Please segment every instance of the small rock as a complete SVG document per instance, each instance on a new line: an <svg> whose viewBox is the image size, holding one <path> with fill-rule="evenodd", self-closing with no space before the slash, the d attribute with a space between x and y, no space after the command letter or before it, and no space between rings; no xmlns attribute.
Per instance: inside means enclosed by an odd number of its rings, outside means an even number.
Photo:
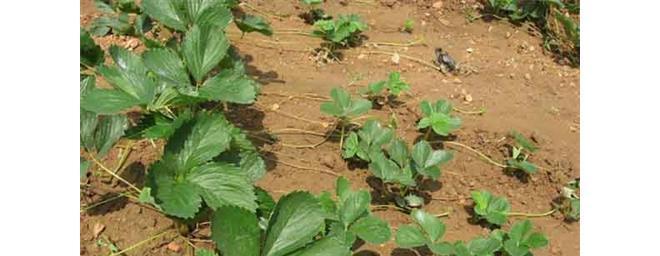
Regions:
<svg viewBox="0 0 660 256"><path fill-rule="evenodd" d="M438 1L436 2L431 6L436 9L441 9L443 5L443 2L442 1Z"/></svg>
<svg viewBox="0 0 660 256"><path fill-rule="evenodd" d="M365 54L361 54L357 56L358 59L362 59L366 58L366 55Z"/></svg>
<svg viewBox="0 0 660 256"><path fill-rule="evenodd" d="M170 242L167 246L167 249L174 252L179 252L181 250L181 246L174 242Z"/></svg>
<svg viewBox="0 0 660 256"><path fill-rule="evenodd" d="M104 225L100 223L96 223L93 228L93 237L96 238L98 237L101 232L105 229L105 225Z"/></svg>
<svg viewBox="0 0 660 256"><path fill-rule="evenodd" d="M475 50L473 48L469 48L465 50L469 53L471 53Z"/></svg>
<svg viewBox="0 0 660 256"><path fill-rule="evenodd" d="M515 78L515 74L514 73L510 73L509 76L512 80L513 79Z"/></svg>
<svg viewBox="0 0 660 256"><path fill-rule="evenodd" d="M279 109L280 108L279 104L276 103L271 106L271 110L275 111Z"/></svg>
<svg viewBox="0 0 660 256"><path fill-rule="evenodd" d="M510 32L506 32L505 38L509 39L512 35Z"/></svg>
<svg viewBox="0 0 660 256"><path fill-rule="evenodd" d="M440 23L441 23L446 26L449 26L450 24L451 23L447 20L443 19L438 19Z"/></svg>
<svg viewBox="0 0 660 256"><path fill-rule="evenodd" d="M456 84L461 84L462 82L463 81L458 78L456 78L452 81Z"/></svg>
<svg viewBox="0 0 660 256"><path fill-rule="evenodd" d="M525 77L526 80L531 80L531 75L529 73L525 73L524 77Z"/></svg>

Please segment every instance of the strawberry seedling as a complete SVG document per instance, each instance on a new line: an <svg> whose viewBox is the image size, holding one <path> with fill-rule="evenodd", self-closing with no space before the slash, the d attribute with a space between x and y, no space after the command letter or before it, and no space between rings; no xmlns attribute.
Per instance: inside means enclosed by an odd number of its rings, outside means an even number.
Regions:
<svg viewBox="0 0 660 256"><path fill-rule="evenodd" d="M368 98L380 105L385 105L391 103L402 93L410 90L410 85L401 79L399 72L391 72L388 77L388 80L379 81L369 84L367 88L364 88L361 92L366 94ZM382 94L385 89L385 95Z"/></svg>
<svg viewBox="0 0 660 256"><path fill-rule="evenodd" d="M368 120L358 132L350 132L342 149L342 154L343 158L347 159L355 157L367 162L371 162L372 157L378 154L382 154L383 147L389 144L392 140L394 136L394 131L390 128L384 128L377 120Z"/></svg>
<svg viewBox="0 0 660 256"><path fill-rule="evenodd" d="M318 60L326 60L330 57L336 59L338 55L337 50L341 48L352 47L360 45L363 39L363 35L361 33L367 29L367 25L361 19L358 15L351 14L349 15L340 15L336 20L319 20L314 23L314 28L313 35L317 36L325 40L327 42L321 45L322 47L316 50L316 55L322 58Z"/></svg>
<svg viewBox="0 0 660 256"><path fill-rule="evenodd" d="M401 29L403 29L401 30L408 33L412 33L414 28L414 21L410 19L406 19Z"/></svg>
<svg viewBox="0 0 660 256"><path fill-rule="evenodd" d="M504 224L510 211L511 207L509 203L506 198L502 197L497 197L486 191L473 191L471 194L473 200L475 204L473 210L476 215L477 219L481 220L485 220L489 223L500 226Z"/></svg>
<svg viewBox="0 0 660 256"><path fill-rule="evenodd" d="M434 216L421 210L413 209L410 215L415 223L402 225L398 228L395 241L398 246L402 248L411 248L423 246L427 246L433 253L441 255L451 251L452 245L441 240L445 232L445 225L441 220Z"/></svg>
<svg viewBox="0 0 660 256"><path fill-rule="evenodd" d="M313 24L320 20L330 20L333 18L325 13L325 11L319 6L325 1L321 0L300 0L305 6L306 11L298 16L303 19L307 24Z"/></svg>
<svg viewBox="0 0 660 256"><path fill-rule="evenodd" d="M354 191L350 189L351 183L343 177L339 177L336 182L336 192L337 202L333 201L328 192L324 192L318 197L321 204L330 217L327 222L328 232L327 237L331 237L343 242L345 246L351 247L357 238L373 244L381 244L386 242L390 239L391 233L390 228L388 223L372 215L370 210L371 194L365 190Z"/></svg>
<svg viewBox="0 0 660 256"><path fill-rule="evenodd" d="M448 136L452 132L458 129L461 124L461 120L459 117L451 116L452 106L450 102L443 100L438 100L434 105L427 101L423 101L419 104L422 111L423 117L419 122L417 126L418 129L427 129L424 139L428 139L431 131L432 131L441 136Z"/></svg>
<svg viewBox="0 0 660 256"><path fill-rule="evenodd" d="M341 130L340 141L340 148L342 148L346 128L351 124L351 120L369 111L372 107L372 103L368 100L360 99L353 100L348 92L341 88L337 87L331 90L330 95L333 101L329 102L324 102L320 107L321 112L336 117Z"/></svg>
<svg viewBox="0 0 660 256"><path fill-rule="evenodd" d="M513 146L511 152L511 158L507 160L508 167L519 170L521 170L528 174L533 174L538 170L537 166L528 161L529 154L524 153L525 151L531 153L535 152L538 149L535 145L521 134L515 131L511 131L511 135L516 142L517 146Z"/></svg>
<svg viewBox="0 0 660 256"><path fill-rule="evenodd" d="M525 220L513 224L509 232L503 236L503 251L507 253L507 255L514 256L523 256L532 255L530 251L531 249L535 249L547 246L548 242L547 238L542 233L536 232L532 232L532 224L529 220Z"/></svg>

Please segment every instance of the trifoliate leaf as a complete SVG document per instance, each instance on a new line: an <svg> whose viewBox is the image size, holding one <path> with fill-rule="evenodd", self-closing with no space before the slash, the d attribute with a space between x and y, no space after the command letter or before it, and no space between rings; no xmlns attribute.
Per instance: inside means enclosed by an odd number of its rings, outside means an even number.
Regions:
<svg viewBox="0 0 660 256"><path fill-rule="evenodd" d="M453 131L459 128L461 124L461 119L450 115L452 108L451 104L449 102L442 100L438 100L434 106L430 103L426 101L422 101L420 104L420 107L424 116L418 124L417 129L423 129L429 127L437 134L443 136L447 136Z"/></svg>
<svg viewBox="0 0 660 256"><path fill-rule="evenodd" d="M378 218L374 216L367 216L357 220L355 223L350 226L350 231L355 233L359 237L363 240L369 243L376 244L381 244L386 242L390 239L391 235L389 224L385 221Z"/></svg>
<svg viewBox="0 0 660 256"><path fill-rule="evenodd" d="M413 225L400 225L396 233L396 237L395 239L397 245L403 248L410 248L417 247L425 245L428 241L421 230L417 226Z"/></svg>
<svg viewBox="0 0 660 256"><path fill-rule="evenodd" d="M102 49L95 43L88 32L81 28L80 31L80 63L84 66L93 67L99 64L103 63L104 57L104 53Z"/></svg>
<svg viewBox="0 0 660 256"><path fill-rule="evenodd" d="M248 14L245 14L242 18L234 20L237 27L244 33L258 32L264 35L271 36L273 33L272 29L269 23L265 21L262 17L257 16Z"/></svg>
<svg viewBox="0 0 660 256"><path fill-rule="evenodd" d="M217 209L214 213L211 222L211 239L215 242L218 249L223 255L234 255L259 256L261 231L258 225L258 220L255 214L247 210L235 207L227 207L226 206Z"/></svg>
<svg viewBox="0 0 660 256"><path fill-rule="evenodd" d="M203 198L207 205L214 209L224 206L237 206L248 210L254 212L257 207L255 194L252 186L245 175L239 168L228 164L214 163L209 163L193 169L186 179L189 183L194 185L197 192Z"/></svg>
<svg viewBox="0 0 660 256"><path fill-rule="evenodd" d="M186 34L181 45L181 51L185 62L190 72L197 82L200 83L209 71L218 65L218 64L226 54L229 47L229 43L225 36L224 32L220 31L215 31L209 27L201 27L197 25L193 25L191 29Z"/></svg>
<svg viewBox="0 0 660 256"><path fill-rule="evenodd" d="M352 118L363 114L370 110L372 106L371 102L367 100L361 99L356 100L352 100L350 95L344 89L336 87L332 89L330 93L331 97L334 100L330 102L325 102L321 104L321 111L326 114L334 116L340 118Z"/></svg>
<svg viewBox="0 0 660 256"><path fill-rule="evenodd" d="M148 70L140 57L124 49L113 45L109 50L115 64L111 66L100 66L97 71L114 87L122 92L129 95L141 104L147 104L151 102L155 95L156 87L156 83L150 78L147 75Z"/></svg>
<svg viewBox="0 0 660 256"><path fill-rule="evenodd" d="M386 86L392 95L397 96L401 93L401 92L410 90L410 85L405 82L401 80L399 72L391 72L389 75L388 82L387 80Z"/></svg>
<svg viewBox="0 0 660 256"><path fill-rule="evenodd" d="M440 171L439 165L447 162L453 158L453 154L451 152L443 150L438 150L434 151L429 143L424 140L420 140L413 148L412 157L416 167L416 171L423 175L431 178L436 179L440 176Z"/></svg>
<svg viewBox="0 0 660 256"><path fill-rule="evenodd" d="M151 17L168 27L181 31L186 31L191 22L188 16L187 18L185 1L173 0L143 0L141 4L142 10ZM194 1L187 1L192 3Z"/></svg>
<svg viewBox="0 0 660 256"><path fill-rule="evenodd" d="M316 241L310 245L298 252L291 254L291 256L348 256L352 255L352 254L348 246L346 246L339 240L335 239L331 237L325 237L320 240Z"/></svg>
<svg viewBox="0 0 660 256"><path fill-rule="evenodd" d="M419 224L423 231L427 240L431 243L437 242L441 239L445 232L445 226L440 219L436 217L421 210L413 209L411 216L415 222Z"/></svg>
<svg viewBox="0 0 660 256"><path fill-rule="evenodd" d="M530 220L525 220L516 223L512 225L511 229L508 234L508 239L504 243L504 248L510 255L515 256L523 256L528 255L530 249L543 247L547 245L548 241L546 237L542 234L537 232L532 234L532 224Z"/></svg>
<svg viewBox="0 0 660 256"><path fill-rule="evenodd" d="M160 81L169 86L177 88L190 86L190 81L185 67L183 62L177 54L176 52L169 48L159 48L155 49L151 49L143 54L144 63L153 72L158 75Z"/></svg>
<svg viewBox="0 0 660 256"><path fill-rule="evenodd" d="M369 165L369 170L377 177L381 179L386 182L393 182L408 186L413 186L416 184L414 179L413 179L411 170L409 168L405 168L401 169L395 162L387 158L381 153L372 157L372 161Z"/></svg>
<svg viewBox="0 0 660 256"><path fill-rule="evenodd" d="M268 229L263 246L262 256L282 256L295 251L303 247L312 240L315 235L320 231L324 223L324 213L316 199L311 194L304 192L293 192L281 198L274 211L269 222Z"/></svg>
<svg viewBox="0 0 660 256"><path fill-rule="evenodd" d="M492 195L486 191L472 191L472 198L475 203L474 210L477 215L480 219L486 219L489 223L497 225L501 225L506 222L507 216L510 210L510 206L506 198L502 197L497 197Z"/></svg>
<svg viewBox="0 0 660 256"><path fill-rule="evenodd" d="M199 91L199 96L206 99L211 100L244 104L249 104L253 103L256 97L258 84L257 86L256 82L241 72L233 69L224 69L213 77L205 81Z"/></svg>

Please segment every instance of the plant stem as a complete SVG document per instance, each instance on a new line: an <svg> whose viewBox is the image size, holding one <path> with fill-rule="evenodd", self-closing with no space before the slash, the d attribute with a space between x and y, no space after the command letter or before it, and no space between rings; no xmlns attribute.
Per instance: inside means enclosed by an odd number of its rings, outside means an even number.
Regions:
<svg viewBox="0 0 660 256"><path fill-rule="evenodd" d="M380 51L366 51L366 53L382 54L393 55L398 54L400 57L414 61L439 71L445 74L445 72L440 68L435 65L428 62L415 57L410 56L394 52Z"/></svg>
<svg viewBox="0 0 660 256"><path fill-rule="evenodd" d="M549 211L544 213L528 213L514 212L510 212L506 215L510 216L514 216L531 217L543 217L548 216L552 214L557 211L557 209L553 209Z"/></svg>
<svg viewBox="0 0 660 256"><path fill-rule="evenodd" d="M464 110L454 107L452 108L457 112L465 114L473 114L480 115L485 113L487 111L483 108L482 108L476 111L470 111Z"/></svg>
<svg viewBox="0 0 660 256"><path fill-rule="evenodd" d="M340 153L343 147L343 142L345 130L345 124L344 126L342 122L341 126L340 143L339 147Z"/></svg>
<svg viewBox="0 0 660 256"><path fill-rule="evenodd" d="M443 213L442 213L434 215L436 217L446 217L450 215L450 212L445 212Z"/></svg>
<svg viewBox="0 0 660 256"><path fill-rule="evenodd" d="M116 253L110 254L110 256L116 256L121 255L142 245L148 242L158 238L172 231L173 230L168 229L158 234L141 241L123 250Z"/></svg>
<svg viewBox="0 0 660 256"><path fill-rule="evenodd" d="M116 174L106 167L97 159L93 155L89 154L90 158L103 170L108 173L115 178L116 178L138 192L139 195L142 191L138 188L118 175Z"/></svg>
<svg viewBox="0 0 660 256"><path fill-rule="evenodd" d="M432 128L430 127L428 127L426 133L425 131L424 140L427 141L429 140L427 139L429 139Z"/></svg>
<svg viewBox="0 0 660 256"><path fill-rule="evenodd" d="M337 177L340 175L336 173L336 172L329 170L318 168L301 166L294 164L286 162L280 160L267 157L263 156L263 158L278 163L291 167L304 170L312 170L321 172L327 174Z"/></svg>
<svg viewBox="0 0 660 256"><path fill-rule="evenodd" d="M104 204L115 200L127 196L123 193L118 194L118 195L108 199L92 204L80 210L81 214L83 212L85 212L96 207Z"/></svg>
<svg viewBox="0 0 660 256"><path fill-rule="evenodd" d="M449 145L453 145L462 147L478 155L490 163L501 168L506 168L510 166L506 165L497 162L493 160L484 154L475 149L472 148L464 144L458 142L450 141L442 141L442 143Z"/></svg>

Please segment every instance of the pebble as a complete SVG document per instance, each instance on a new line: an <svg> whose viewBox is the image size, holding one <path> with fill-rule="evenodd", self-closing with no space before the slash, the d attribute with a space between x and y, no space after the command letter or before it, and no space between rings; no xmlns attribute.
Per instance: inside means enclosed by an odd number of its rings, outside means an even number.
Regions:
<svg viewBox="0 0 660 256"><path fill-rule="evenodd" d="M524 76L526 80L531 80L531 75L528 73L527 72Z"/></svg>
<svg viewBox="0 0 660 256"><path fill-rule="evenodd" d="M179 252L181 250L181 246L174 242L170 242L167 246L167 249L174 252Z"/></svg>
<svg viewBox="0 0 660 256"><path fill-rule="evenodd" d="M450 24L451 23L447 20L443 19L438 19L440 23L441 23L446 26L449 26Z"/></svg>
<svg viewBox="0 0 660 256"><path fill-rule="evenodd" d="M474 49L473 48L469 48L465 50L469 53L473 53Z"/></svg>
<svg viewBox="0 0 660 256"><path fill-rule="evenodd" d="M438 1L436 2L431 6L436 9L441 9L443 5L443 2L442 1Z"/></svg>

